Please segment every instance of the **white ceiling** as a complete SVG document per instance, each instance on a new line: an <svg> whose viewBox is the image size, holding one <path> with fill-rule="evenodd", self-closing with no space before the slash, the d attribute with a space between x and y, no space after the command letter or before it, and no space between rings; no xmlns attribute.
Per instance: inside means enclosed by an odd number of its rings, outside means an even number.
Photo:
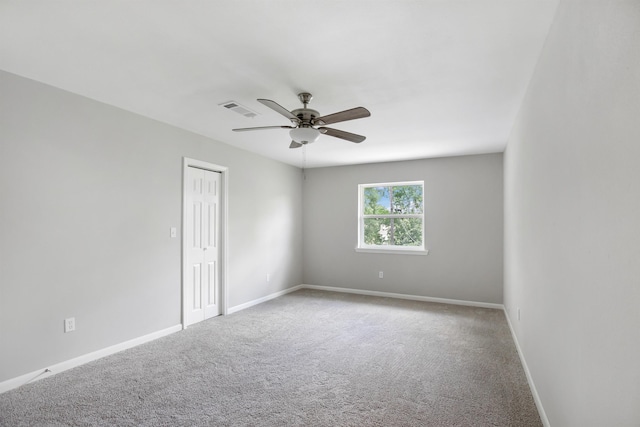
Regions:
<svg viewBox="0 0 640 427"><path fill-rule="evenodd" d="M327 114L363 105L373 116L330 126L368 137L361 145L326 136L306 148L307 168L503 151L512 126L550 26L559 0L269 0L263 0L11 1L0 1L0 69L36 80L183 128L295 166L302 166L302 149L289 149L290 138L286 129L236 133L231 128L291 124L288 120L256 101L256 97L271 99L289 109L301 108L296 94L306 90L315 96L309 107ZM250 120L218 105L231 99L260 114Z"/></svg>

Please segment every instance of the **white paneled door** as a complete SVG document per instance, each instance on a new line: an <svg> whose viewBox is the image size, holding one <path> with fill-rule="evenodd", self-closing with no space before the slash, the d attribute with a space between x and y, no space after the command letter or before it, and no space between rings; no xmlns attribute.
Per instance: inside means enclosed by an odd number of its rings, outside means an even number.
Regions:
<svg viewBox="0 0 640 427"><path fill-rule="evenodd" d="M219 315L221 306L219 302L220 296L219 246L220 238L220 191L221 173L190 167L186 170L186 193L185 244L186 267L184 288L185 306L185 326Z"/></svg>

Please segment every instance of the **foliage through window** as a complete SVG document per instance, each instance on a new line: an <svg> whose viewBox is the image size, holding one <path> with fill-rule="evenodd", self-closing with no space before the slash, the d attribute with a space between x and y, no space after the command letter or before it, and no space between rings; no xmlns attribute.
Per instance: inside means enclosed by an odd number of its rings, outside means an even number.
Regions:
<svg viewBox="0 0 640 427"><path fill-rule="evenodd" d="M423 182L399 182L401 183L365 184L359 186L359 248L370 249L398 249L417 250L424 249L424 233Z"/></svg>

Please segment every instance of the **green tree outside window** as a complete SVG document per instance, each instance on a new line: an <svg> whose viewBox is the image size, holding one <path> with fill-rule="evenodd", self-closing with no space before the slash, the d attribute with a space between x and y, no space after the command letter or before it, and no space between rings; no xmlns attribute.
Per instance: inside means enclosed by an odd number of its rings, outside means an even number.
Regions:
<svg viewBox="0 0 640 427"><path fill-rule="evenodd" d="M423 247L423 183L398 183L398 184L370 185L361 185L361 198L362 202L361 211L362 230L361 231L364 245L371 246Z"/></svg>

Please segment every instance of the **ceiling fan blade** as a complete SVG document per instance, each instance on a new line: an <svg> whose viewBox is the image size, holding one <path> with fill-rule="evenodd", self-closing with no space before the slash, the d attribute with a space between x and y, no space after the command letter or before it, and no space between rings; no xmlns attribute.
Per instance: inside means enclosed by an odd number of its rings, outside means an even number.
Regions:
<svg viewBox="0 0 640 427"><path fill-rule="evenodd" d="M351 120L368 117L372 114L364 107L357 107L352 109L316 118L312 121L314 125L323 125L346 121Z"/></svg>
<svg viewBox="0 0 640 427"><path fill-rule="evenodd" d="M292 148L297 148L302 147L303 144L297 142L292 140L291 144L290 144L289 148L294 149Z"/></svg>
<svg viewBox="0 0 640 427"><path fill-rule="evenodd" d="M260 127L240 128L232 129L233 131L240 132L257 130L272 129L292 129L296 127L290 126L262 126L264 127Z"/></svg>
<svg viewBox="0 0 640 427"><path fill-rule="evenodd" d="M266 99L257 99L257 101L268 107L289 119L289 120L298 121L298 118L289 111L274 101Z"/></svg>
<svg viewBox="0 0 640 427"><path fill-rule="evenodd" d="M344 131L331 128L323 127L317 128L321 133L338 138L346 140L351 142L358 143L362 142L367 138L364 136Z"/></svg>

